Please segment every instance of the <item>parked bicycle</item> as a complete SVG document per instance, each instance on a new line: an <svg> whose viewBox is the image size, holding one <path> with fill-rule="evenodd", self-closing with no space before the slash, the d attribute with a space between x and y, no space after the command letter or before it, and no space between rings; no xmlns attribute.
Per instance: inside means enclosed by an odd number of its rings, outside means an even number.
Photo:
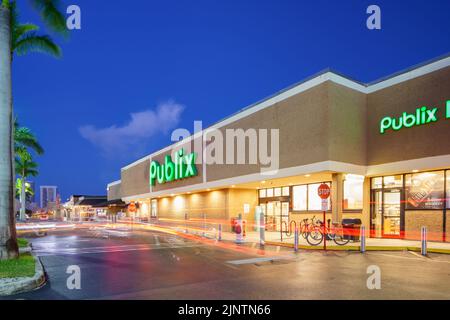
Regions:
<svg viewBox="0 0 450 320"><path fill-rule="evenodd" d="M323 221L317 220L318 224L317 224L311 228L313 229L309 231L306 238L307 241L310 245L315 246L320 245L324 239L326 234L327 240L332 240L338 245L345 245L349 243L350 237L345 235L344 228L340 227L334 225L330 226L330 219L328 219L328 227L323 225ZM325 230L325 236L324 233L324 228Z"/></svg>
<svg viewBox="0 0 450 320"><path fill-rule="evenodd" d="M300 223L299 230L300 235L305 239L307 239L309 233L314 230L315 227L318 226L318 221L314 215L312 219L306 218L307 219L303 219Z"/></svg>

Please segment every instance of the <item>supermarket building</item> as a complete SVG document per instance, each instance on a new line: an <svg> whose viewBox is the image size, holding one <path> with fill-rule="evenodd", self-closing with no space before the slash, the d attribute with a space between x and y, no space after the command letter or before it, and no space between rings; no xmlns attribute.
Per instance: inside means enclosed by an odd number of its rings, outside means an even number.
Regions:
<svg viewBox="0 0 450 320"><path fill-rule="evenodd" d="M120 180L108 184L108 201L121 199L127 203L136 203L136 215L150 219L188 219L205 217L209 220L225 222L241 214L251 227L257 226L258 216L263 213L268 230L278 230L282 224L321 215L321 201L317 194L317 188L320 183L327 183L332 188L327 217L336 223L345 218L360 218L373 237L414 239L419 237L421 227L427 225L429 240L450 242L450 56L448 55L369 84L365 84L328 70L312 77L251 106L183 140L151 154L122 168ZM267 164L255 163L228 164L212 162L209 146L213 141L207 131L216 130L226 135L226 129L268 131L277 130L277 140L268 139L268 150L274 150L271 145L277 141L277 170L264 173ZM163 173L168 159L174 163L167 176ZM254 146L251 135L246 135L246 147ZM178 166L178 159L191 156L183 164ZM245 160L253 157L246 148ZM228 139L220 152L226 153ZM233 144L236 157L240 153ZM255 144L261 156L260 144Z"/></svg>

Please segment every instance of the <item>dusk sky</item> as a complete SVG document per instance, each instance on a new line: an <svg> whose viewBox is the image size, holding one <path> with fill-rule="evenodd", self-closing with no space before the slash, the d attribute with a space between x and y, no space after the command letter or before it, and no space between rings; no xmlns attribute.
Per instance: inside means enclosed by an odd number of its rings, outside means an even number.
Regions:
<svg viewBox="0 0 450 320"><path fill-rule="evenodd" d="M82 30L72 31L69 40L56 38L62 47L64 56L60 59L38 54L15 58L13 66L13 91L15 112L21 124L30 127L37 135L47 153L35 159L40 163L40 174L36 181L37 185L57 185L64 201L72 194L106 194L106 184L120 178L120 167L169 144L171 131L175 128L186 128L193 131L193 120L202 120L205 127L245 107L328 67L362 82L369 82L450 52L449 0L368 1L361 0L327 1L322 0L306 1L225 0L165 1L140 0L128 1L72 0L64 5L78 4L82 13ZM380 5L382 14L382 30L366 29L366 8L371 4ZM22 22L41 22L26 0L20 0L19 7Z"/></svg>

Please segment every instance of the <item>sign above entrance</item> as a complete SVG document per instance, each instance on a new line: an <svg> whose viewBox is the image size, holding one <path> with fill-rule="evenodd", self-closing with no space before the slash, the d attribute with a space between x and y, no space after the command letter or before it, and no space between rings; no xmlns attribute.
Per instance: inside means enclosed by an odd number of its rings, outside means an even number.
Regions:
<svg viewBox="0 0 450 320"><path fill-rule="evenodd" d="M383 118L380 122L380 133L383 134L389 129L397 131L403 128L408 128L427 124L439 121L438 109L437 107L433 108L430 108L426 106L421 107L416 109L414 113L410 113L404 112L400 117L396 118L388 116ZM445 118L450 119L450 99L446 103Z"/></svg>
<svg viewBox="0 0 450 320"><path fill-rule="evenodd" d="M197 176L198 174L195 164L197 157L197 153L195 152L185 155L184 156L184 151L185 150L181 149L175 153L175 161L173 162L170 155L166 155L164 164L160 164L156 161L152 161L150 165L150 184L154 186L156 181L161 184L190 177Z"/></svg>

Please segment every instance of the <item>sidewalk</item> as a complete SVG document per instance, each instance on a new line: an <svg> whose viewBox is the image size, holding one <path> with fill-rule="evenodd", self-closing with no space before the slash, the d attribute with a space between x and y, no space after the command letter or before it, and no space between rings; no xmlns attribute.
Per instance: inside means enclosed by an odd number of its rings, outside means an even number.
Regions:
<svg viewBox="0 0 450 320"><path fill-rule="evenodd" d="M421 250L421 241L417 240L389 239L371 238L366 238L366 251L402 251L406 250L420 252ZM177 225L172 225L168 223L150 223L134 222L133 226L144 225L148 225L170 229L179 232L195 235L212 239L217 239L219 235L219 231L216 225L209 224L209 227L200 223L194 227L192 225L188 227ZM268 245L294 247L294 235L288 236L284 233L282 239L279 231L275 232L265 231L265 244ZM441 253L450 254L450 243L428 241L427 246L427 251L431 253ZM347 245L339 246L333 241L327 240L327 250L344 250L359 251L361 243L358 241L354 242L350 241ZM244 239L244 243L260 243L260 233L255 231L246 232ZM301 236L299 236L299 249L321 250L323 247L323 243L317 246L312 246ZM221 232L221 240L226 241L236 241L236 234L231 232Z"/></svg>
<svg viewBox="0 0 450 320"><path fill-rule="evenodd" d="M421 252L421 240L390 239L370 238L366 238L366 251L401 251L405 250ZM268 245L272 245L294 247L294 235L287 236L283 232L283 238L281 241L280 232L273 232L265 231L265 243ZM450 243L428 241L427 246L428 253L429 252L450 254ZM333 241L327 240L327 249L334 250L360 250L361 241L350 241L347 245L339 246ZM251 231L245 233L244 242L249 243L260 243L260 237L259 232ZM312 246L301 236L299 236L299 247L303 249L323 249L323 243L318 246ZM236 241L236 234L229 232L222 232L222 240L229 241ZM206 236L210 238L217 238L218 234L218 230L213 228L206 231ZM203 232L194 232L194 234L203 235ZM181 229L177 231L185 232Z"/></svg>

